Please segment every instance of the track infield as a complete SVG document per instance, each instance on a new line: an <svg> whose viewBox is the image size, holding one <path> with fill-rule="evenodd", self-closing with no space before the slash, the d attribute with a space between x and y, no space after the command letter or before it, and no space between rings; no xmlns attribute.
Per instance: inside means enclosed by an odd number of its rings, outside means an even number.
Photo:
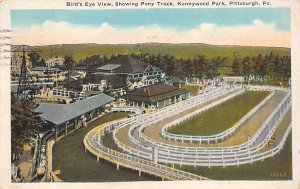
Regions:
<svg viewBox="0 0 300 189"><path fill-rule="evenodd" d="M265 98L270 93L266 91L247 91L247 92L232 99L220 105L210 109L180 124L169 129L168 132L176 134L189 135L212 135L217 134L226 130L233 126L236 123L244 116L253 108Z"/></svg>

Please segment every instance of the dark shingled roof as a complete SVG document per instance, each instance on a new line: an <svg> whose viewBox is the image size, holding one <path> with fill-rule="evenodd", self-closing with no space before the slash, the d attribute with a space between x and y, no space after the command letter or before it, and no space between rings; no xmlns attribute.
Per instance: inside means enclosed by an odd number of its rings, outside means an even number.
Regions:
<svg viewBox="0 0 300 189"><path fill-rule="evenodd" d="M118 75L112 74L114 75L103 75L102 78L104 80L106 80L107 84L111 85L113 89L122 88L126 86L126 84L125 79L119 75Z"/></svg>
<svg viewBox="0 0 300 189"><path fill-rule="evenodd" d="M163 100L171 97L190 92L190 91L182 89L180 89L172 85L168 85L163 83L159 84L157 84L144 87L141 88L129 94L122 96L122 98L135 101L151 102L155 102Z"/></svg>
<svg viewBox="0 0 300 189"><path fill-rule="evenodd" d="M101 55L93 55L87 58L88 59L83 59L79 61L79 63L74 66L74 70L75 69L85 70L86 68L86 63L87 61L88 68L88 72L93 72L97 71L97 68L103 66L104 62L104 57Z"/></svg>
<svg viewBox="0 0 300 189"><path fill-rule="evenodd" d="M77 65L81 66L85 66L86 64L87 61L88 66L91 65L97 65L95 64L99 65L103 64L104 60L103 56L101 55L93 55L91 56L86 59L84 59L80 60L78 64Z"/></svg>
<svg viewBox="0 0 300 189"><path fill-rule="evenodd" d="M64 123L74 118L82 115L85 113L109 103L115 100L114 98L109 96L105 94L99 94L76 102L71 104L55 104L41 103L35 110L36 113L42 113L37 116L44 118L44 119L57 125Z"/></svg>
<svg viewBox="0 0 300 189"><path fill-rule="evenodd" d="M122 55L113 59L108 62L104 65L113 64L117 64L122 65L113 71L116 73L142 73L149 65L148 64L137 59L129 56L127 55ZM150 66L154 71L160 71L160 69L154 66Z"/></svg>

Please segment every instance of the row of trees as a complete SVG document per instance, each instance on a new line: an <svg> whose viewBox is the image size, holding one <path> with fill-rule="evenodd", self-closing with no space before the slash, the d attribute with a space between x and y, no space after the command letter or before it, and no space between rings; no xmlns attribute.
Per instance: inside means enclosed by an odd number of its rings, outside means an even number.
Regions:
<svg viewBox="0 0 300 189"><path fill-rule="evenodd" d="M161 68L161 69L165 70L167 75L172 75L177 76L181 78L189 77L208 78L212 78L218 75L218 69L224 62L226 58L222 58L219 56L215 58L209 60L203 55L199 55L196 57L192 59L177 59L173 56L167 55L163 55L157 54L159 55L141 54L139 55L135 54L131 54L131 56L135 57L147 63L147 62L154 66Z"/></svg>
<svg viewBox="0 0 300 189"><path fill-rule="evenodd" d="M289 56L285 56L273 55L273 53L269 53L271 54L263 56L261 54L251 57L247 57L241 58L235 57L232 63L232 70L235 76L236 75L241 75L245 77L247 79L251 75L258 76L266 80L279 80L284 81L288 80L291 76L291 57Z"/></svg>
<svg viewBox="0 0 300 189"><path fill-rule="evenodd" d="M172 75L180 77L180 78L189 77L207 78L211 79L219 75L219 68L225 66L226 62L229 58L219 56L209 59L208 59L203 55L199 55L192 59L177 59L173 56L167 55L162 55L138 54L131 54L131 56L135 57L151 64L165 70L168 75ZM277 80L288 80L291 76L291 56L286 56L274 55L271 51L271 53L264 56L260 54L256 56L250 57L249 56L243 57L236 56L230 60L229 64L231 64L232 73L229 75L236 76L244 76L246 80L251 75L270 80L276 79Z"/></svg>
<svg viewBox="0 0 300 189"><path fill-rule="evenodd" d="M291 76L291 56L284 56L276 55L272 53L264 55L260 54L252 57L248 56L244 57L236 56L232 58L218 56L209 59L202 55L189 59L177 59L173 56L168 55L157 55L145 53L139 52L141 53L133 53L129 55L152 65L160 68L166 71L167 75L177 76L181 78L189 77L206 78L211 79L219 75L219 68L224 66L228 66L228 60L231 65L232 73L229 75L238 76L244 76L246 80L250 76L257 76L264 79L269 80L288 80ZM64 70L70 70L75 64L75 60L70 56L65 56L64 59L65 59ZM105 57L105 62L109 60L108 58ZM112 59L117 56L113 56L109 59Z"/></svg>

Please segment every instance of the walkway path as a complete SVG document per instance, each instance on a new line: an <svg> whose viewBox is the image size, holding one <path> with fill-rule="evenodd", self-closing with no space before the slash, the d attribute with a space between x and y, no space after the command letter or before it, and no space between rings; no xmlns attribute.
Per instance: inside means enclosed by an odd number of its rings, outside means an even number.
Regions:
<svg viewBox="0 0 300 189"><path fill-rule="evenodd" d="M19 162L17 166L21 169L21 178L24 178L24 181L28 181L31 180L30 171L31 171L32 163L31 147L29 145L25 145L24 148L24 150L20 157L18 161Z"/></svg>
<svg viewBox="0 0 300 189"><path fill-rule="evenodd" d="M275 143L272 145L266 146L260 151L263 152L261 151L266 151L271 149L275 146L277 146L280 142L291 121L292 120L292 116L291 109L290 107L289 109L282 121L280 123L278 127L275 131L273 135L274 137L275 135Z"/></svg>

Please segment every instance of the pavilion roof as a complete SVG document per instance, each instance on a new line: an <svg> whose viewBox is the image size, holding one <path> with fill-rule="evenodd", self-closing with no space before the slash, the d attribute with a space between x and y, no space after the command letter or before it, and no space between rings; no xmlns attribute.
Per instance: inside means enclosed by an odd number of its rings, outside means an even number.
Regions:
<svg viewBox="0 0 300 189"><path fill-rule="evenodd" d="M76 102L71 104L57 104L41 103L35 110L36 113L42 113L38 115L38 116L44 119L57 125L61 124L72 119L82 115L94 109L98 108L115 100L114 98L109 96L105 94L99 94Z"/></svg>
<svg viewBox="0 0 300 189"><path fill-rule="evenodd" d="M172 85L162 83L160 84L151 85L144 87L143 87L129 94L122 96L122 98L134 101L151 102L155 102L170 98L178 95L184 94L189 92L188 90L180 89Z"/></svg>

